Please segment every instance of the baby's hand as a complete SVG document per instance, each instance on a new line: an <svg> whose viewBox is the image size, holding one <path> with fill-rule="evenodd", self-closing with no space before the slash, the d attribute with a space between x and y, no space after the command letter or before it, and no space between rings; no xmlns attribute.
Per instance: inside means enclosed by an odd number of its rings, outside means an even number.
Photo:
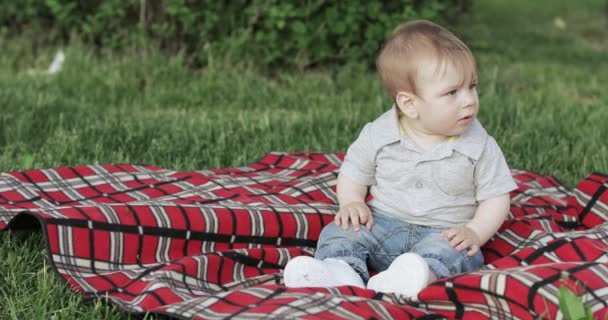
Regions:
<svg viewBox="0 0 608 320"><path fill-rule="evenodd" d="M368 206L363 202L351 202L341 207L336 214L334 221L337 226L341 226L343 230L347 230L349 226L349 218L352 223L355 231L359 231L360 227L360 224L364 224L369 230L372 226L373 222L373 218L370 210Z"/></svg>
<svg viewBox="0 0 608 320"><path fill-rule="evenodd" d="M472 256L476 254L480 250L481 242L478 236L475 231L470 228L463 225L458 227L449 229L442 231L441 235L448 240L451 247L455 248L455 250L459 252L464 249L468 248L467 255Z"/></svg>

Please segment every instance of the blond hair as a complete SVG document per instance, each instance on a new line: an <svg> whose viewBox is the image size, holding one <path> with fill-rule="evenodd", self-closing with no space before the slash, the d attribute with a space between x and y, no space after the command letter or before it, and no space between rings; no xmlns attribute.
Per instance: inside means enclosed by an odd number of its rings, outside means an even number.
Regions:
<svg viewBox="0 0 608 320"><path fill-rule="evenodd" d="M416 20L399 25L388 38L376 62L378 72L386 92L394 98L399 91L407 91L416 94L419 89L416 85L417 66L423 58L433 58L436 63L436 72L444 70L447 63L451 63L463 70L463 77L476 77L477 68L474 56L468 47L452 33L444 28L432 22L424 20Z"/></svg>

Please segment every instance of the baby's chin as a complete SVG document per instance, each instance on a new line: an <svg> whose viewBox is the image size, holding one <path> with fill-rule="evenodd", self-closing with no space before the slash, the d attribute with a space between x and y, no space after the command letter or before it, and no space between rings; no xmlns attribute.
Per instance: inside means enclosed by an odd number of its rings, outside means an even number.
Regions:
<svg viewBox="0 0 608 320"><path fill-rule="evenodd" d="M471 124L465 124L467 125L463 125L459 126L453 130L450 130L445 136L448 138L461 135L462 134L467 131Z"/></svg>

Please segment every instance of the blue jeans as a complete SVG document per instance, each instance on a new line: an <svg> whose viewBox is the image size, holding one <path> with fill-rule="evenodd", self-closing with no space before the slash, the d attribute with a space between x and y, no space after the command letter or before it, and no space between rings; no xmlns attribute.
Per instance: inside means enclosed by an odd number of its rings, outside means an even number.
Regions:
<svg viewBox="0 0 608 320"><path fill-rule="evenodd" d="M467 250L457 251L449 245L448 241L441 236L442 228L430 227L408 223L388 216L375 211L373 215L374 223L370 231L363 224L359 231L355 231L351 224L346 231L337 226L333 222L325 226L320 235L315 256L316 259L335 258L344 260L355 269L366 283L369 278L368 264L373 270L380 272L386 270L394 259L403 253L410 252L416 253L423 257L428 264L432 272L439 278L460 273L478 271L483 265L485 261L480 251L473 256L466 255Z"/></svg>

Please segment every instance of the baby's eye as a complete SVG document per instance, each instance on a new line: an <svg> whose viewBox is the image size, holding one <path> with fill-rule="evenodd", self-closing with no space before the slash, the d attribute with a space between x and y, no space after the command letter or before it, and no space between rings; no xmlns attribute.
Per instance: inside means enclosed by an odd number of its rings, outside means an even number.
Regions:
<svg viewBox="0 0 608 320"><path fill-rule="evenodd" d="M474 83L470 85L469 89L475 89L477 87L477 83Z"/></svg>
<svg viewBox="0 0 608 320"><path fill-rule="evenodd" d="M452 90L446 93L448 95L454 95L456 94L458 90L457 89L453 89L455 90Z"/></svg>

